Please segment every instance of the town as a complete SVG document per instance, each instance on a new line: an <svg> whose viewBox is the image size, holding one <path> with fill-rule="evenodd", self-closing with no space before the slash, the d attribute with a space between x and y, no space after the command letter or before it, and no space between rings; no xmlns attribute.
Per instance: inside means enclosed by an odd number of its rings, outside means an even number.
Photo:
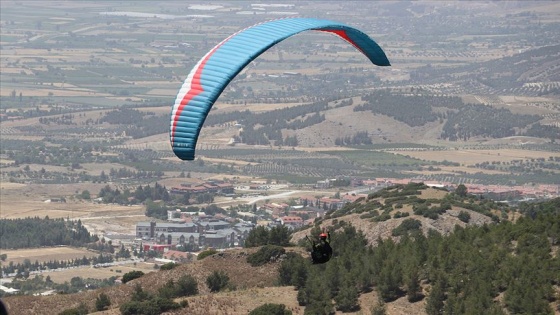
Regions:
<svg viewBox="0 0 560 315"><path fill-rule="evenodd" d="M347 179L338 178L319 181L311 187L302 187L319 191L334 189L337 183L346 181L348 186L343 188L348 192L337 191L329 195L319 196L315 194L304 195L277 202L264 202L259 205L248 200L251 211L236 211L234 217L222 213L211 215L206 214L202 211L190 211L178 209L167 211L167 221L143 221L136 224L135 243L145 251L153 250L164 258L183 261L186 256L176 252L196 252L210 248L223 249L242 246L250 231L257 225L268 227L284 226L293 231L312 225L316 218L322 218L326 212L340 209L347 204L366 197L371 193L390 186L422 182L414 179L377 178L373 179ZM469 194L482 198L513 204L522 201L534 201L560 197L560 185L509 186L465 184ZM232 199L237 195L235 187L232 183L208 181L196 184L183 184L178 187L170 187L169 192L173 194L190 194L191 198L199 194L209 193L224 196ZM256 182L245 186L237 186L245 192L242 196L248 198L262 196L272 187L264 183ZM428 186L453 191L458 186L450 183L424 182ZM290 185L279 185L286 190L290 189Z"/></svg>

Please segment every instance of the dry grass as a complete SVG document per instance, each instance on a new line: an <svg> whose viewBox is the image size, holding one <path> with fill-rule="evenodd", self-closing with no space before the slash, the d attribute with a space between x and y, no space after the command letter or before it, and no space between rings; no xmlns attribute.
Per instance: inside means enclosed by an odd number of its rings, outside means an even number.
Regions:
<svg viewBox="0 0 560 315"><path fill-rule="evenodd" d="M135 270L139 270L145 273L154 272L154 264L141 262L136 264L136 266L131 264L99 268L88 267L90 266L52 272L46 272L42 273L43 277L49 276L53 282L58 283L70 282L71 279L75 277L80 277L84 279L90 278L95 279L106 279L112 277L121 277L127 273Z"/></svg>
<svg viewBox="0 0 560 315"><path fill-rule="evenodd" d="M250 103L246 105L230 104L223 103L217 102L214 106L219 109L217 112L241 111L245 110L249 110L253 112L270 111L278 109L288 108L296 106L302 105L302 103Z"/></svg>
<svg viewBox="0 0 560 315"><path fill-rule="evenodd" d="M441 190L433 189L425 189L421 191L421 194L419 198L426 199L441 199L445 197L448 193L449 192Z"/></svg>
<svg viewBox="0 0 560 315"><path fill-rule="evenodd" d="M305 309L297 304L297 291L292 287L277 287L273 286L277 278L278 262L259 267L251 267L246 261L247 254L257 249L242 249L211 256L201 261L182 265L172 270L149 273L140 278L126 284L99 290L67 295L57 295L44 297L28 296L6 298L5 301L10 311L17 309L19 314L57 314L63 310L78 306L82 301L92 310L94 306L95 298L102 292L108 295L112 303L112 309L98 314L119 314L118 309L119 305L129 300L134 286L139 283L146 291L155 292L170 279L175 279L185 274L190 274L198 281L200 295L192 297L175 299L176 301L187 300L189 307L178 310L174 314L208 315L217 314L246 314L253 309L266 303L283 304L295 314L303 314ZM216 270L223 270L229 275L231 283L238 288L234 291L215 293L210 293L205 283L206 277ZM411 304L404 297L387 305L387 314L392 315L417 314L425 314L423 302ZM369 310L378 303L377 293L373 291L360 296L359 300L361 311L346 314L363 314ZM113 274L104 270L109 268L89 269L83 267L81 271L69 271L62 277L51 273L51 278L55 281L68 281L74 276L85 276L79 272L107 273L103 275L108 277ZM127 267L112 267L113 270L122 269L122 273L128 272ZM300 253L305 254L301 249L289 248ZM149 264L143 267L138 265L136 269L149 268Z"/></svg>
<svg viewBox="0 0 560 315"><path fill-rule="evenodd" d="M32 263L36 261L40 263L56 260L62 261L71 260L77 258L81 258L85 256L89 258L100 255L97 253L84 248L62 247L49 247L47 248L42 248L24 249L12 250L2 249L1 253L7 255L6 264L13 262L14 264L21 263L26 259L29 259Z"/></svg>
<svg viewBox="0 0 560 315"><path fill-rule="evenodd" d="M463 165L473 165L478 163L494 161L505 162L510 162L514 160L543 158L547 159L551 156L556 157L560 157L560 153L556 152L550 152L515 149L502 149L498 150L459 150L437 151L388 151L394 153L424 160L443 162L444 160L459 163Z"/></svg>
<svg viewBox="0 0 560 315"><path fill-rule="evenodd" d="M97 204L90 202L75 201L67 199L67 203L53 202L45 202L48 198L69 196L62 191L57 191L55 187L51 187L55 190L49 193L43 192L6 193L3 189L0 201L0 218L9 218L42 217L48 216L51 218L57 218L84 219L103 216L108 217L112 217L138 215L144 215L144 210L143 206L124 206L108 204ZM29 188L25 186L25 191Z"/></svg>
<svg viewBox="0 0 560 315"><path fill-rule="evenodd" d="M86 228L93 234L110 232L117 233L135 234L135 224L139 221L148 221L152 218L145 217L145 207L141 205L125 206L110 204L100 204L74 199L73 195L87 189L94 194L107 184L82 183L69 185L59 185L19 184L2 182L0 200L0 219L10 219L30 217L69 218L75 220L80 219ZM52 197L65 197L68 202L44 202Z"/></svg>

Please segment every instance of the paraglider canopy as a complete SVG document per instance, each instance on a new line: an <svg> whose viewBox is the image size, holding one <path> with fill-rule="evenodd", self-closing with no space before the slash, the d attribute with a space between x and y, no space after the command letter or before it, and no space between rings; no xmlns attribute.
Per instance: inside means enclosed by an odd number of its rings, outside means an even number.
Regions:
<svg viewBox="0 0 560 315"><path fill-rule="evenodd" d="M285 39L301 32L311 30L327 32L335 35L347 41L361 52L374 64L380 66L389 66L390 64L384 52L375 41L359 30L341 23L327 20L304 18L286 18L258 24L240 31L228 37L213 48L195 65L184 82L177 96L172 109L170 127L170 140L173 151L182 160L194 160L196 143L201 128L212 106L229 82L249 63L272 46Z"/></svg>

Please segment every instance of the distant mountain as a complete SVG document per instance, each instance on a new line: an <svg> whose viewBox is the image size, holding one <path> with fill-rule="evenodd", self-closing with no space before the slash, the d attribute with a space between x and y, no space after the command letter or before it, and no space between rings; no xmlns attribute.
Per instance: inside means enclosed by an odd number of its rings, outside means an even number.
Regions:
<svg viewBox="0 0 560 315"><path fill-rule="evenodd" d="M560 94L560 45L553 45L520 52L512 56L483 62L474 62L466 66L442 68L436 68L429 65L419 68L411 73L411 81L418 84L432 84L446 82L451 85L460 86L464 89L465 94L521 95L530 96L554 96Z"/></svg>

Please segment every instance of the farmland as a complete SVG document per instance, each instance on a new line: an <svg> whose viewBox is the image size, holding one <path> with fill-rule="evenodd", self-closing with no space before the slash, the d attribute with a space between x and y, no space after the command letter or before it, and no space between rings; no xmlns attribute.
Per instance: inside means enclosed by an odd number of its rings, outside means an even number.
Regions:
<svg viewBox="0 0 560 315"><path fill-rule="evenodd" d="M146 216L146 204L121 205L93 202L103 188L134 191L138 187L158 183L168 188L193 183L224 180L239 188L258 183L282 184L278 190L258 191L259 197L240 197L247 191L236 191L237 197L217 197L213 202L221 207L262 205L269 202L291 202L300 195L332 195L354 191L354 187L339 187L317 190L313 185L326 179L410 179L455 185L461 184L537 186L541 184L559 185L560 163L560 107L558 79L560 2L444 2L417 1L409 3L371 2L304 2L285 9L257 8L247 1L227 1L213 8L176 1L161 2L23 1L1 1L0 76L0 220L31 217L79 220L91 233L109 238L135 234L135 223L155 220ZM325 17L357 27L381 44L393 66L375 68L350 44L319 32L305 32L281 42L259 56L229 83L214 105L201 132L194 162L181 161L174 156L169 145L169 114L178 89L195 63L220 41L240 29L274 18L294 16ZM276 279L264 267L256 279L248 279L241 269L234 280L241 290L186 298L199 315L221 303L230 312L245 312L267 301L285 304L297 314L303 313L292 287L264 289L252 286L270 285ZM8 262L43 261L97 256L97 252L81 248L51 247L2 251ZM100 268L78 268L42 274L61 284L76 277L106 279L133 270L154 271L154 263L140 263ZM424 313L403 297L387 305L387 314ZM225 267L211 260L190 267L202 283L209 270ZM376 290L360 296L362 309L367 311L378 302ZM319 118L315 124L297 126L311 115ZM80 295L88 304L96 298L86 292ZM263 142L248 143L251 135L259 135ZM124 297L113 288L115 302ZM374 100L383 98L384 108ZM401 211L413 213L411 205ZM210 269L202 269L201 264L210 264ZM315 108L303 114L301 108ZM360 224L357 214L350 218Z"/></svg>
<svg viewBox="0 0 560 315"><path fill-rule="evenodd" d="M95 193L101 188L100 177L113 169L158 172L153 178L131 181L114 179L113 184L127 186L171 179L184 172L199 176L252 176L306 183L337 176L388 177L423 177L429 167L430 180L450 175L448 163L470 168L453 176L456 182L481 181L470 167L475 164L556 157L555 129L560 111L554 78L557 62L553 30L560 5L552 2L534 4L464 3L441 7L435 3L412 4L402 7L373 2L361 12L348 14L352 5L328 3L295 5L279 13L272 7L264 9L264 14L247 15L255 9L249 2L233 2L214 7L192 6L177 2L160 5L120 3L102 4L93 2L65 5L62 11L35 1L2 1L1 85L2 114L9 118L2 121L2 181L23 184L61 185L59 195L71 196L85 190ZM166 121L177 91L192 65L214 45L232 32L277 14L306 16L325 11L334 20L363 26L363 30L381 44L394 66L386 68L369 66L359 52L348 45L318 32L306 32L285 40L262 54L228 85L216 103L198 141L198 157L206 163L186 164L176 160L169 149ZM237 113L259 119L272 110L291 124L311 114L293 118L288 114L302 105L327 104L317 113L323 120L308 127L275 129L275 138L267 134L268 144L255 145L242 142L241 135L250 131L240 118L227 118ZM368 95L378 96L377 91L389 91L387 101L403 111L364 111ZM495 116L506 122L516 122L507 131L493 130L492 121L474 124L485 117L477 117L475 112L490 106L487 116ZM521 173L487 169L489 173L500 174L495 183L535 181ZM443 12L448 16L472 14L460 27L442 18L438 27L428 15ZM554 183L555 161L549 168L535 165L539 182ZM359 147L335 144L365 132L372 145ZM454 118L459 122L472 121L470 126L449 126L449 116L468 104L480 105ZM43 215L47 212L22 202L23 212L11 205L4 212ZM443 107L429 107L422 113L419 104L430 100L458 97ZM406 116L415 111L427 117L423 124L407 122ZM67 207L48 205L53 216L68 216ZM110 118L118 114L137 118L131 122L117 124ZM540 24L527 17L524 12L538 12ZM297 145L277 145L289 137L297 140ZM490 31L479 28L486 23L495 27ZM66 150L77 153L63 159ZM253 124L257 135L263 125ZM72 215L85 211L76 206ZM44 201L54 194L42 194ZM513 36L508 28L520 31ZM403 106L411 98L412 107ZM218 123L212 123L213 118L223 119Z"/></svg>
<svg viewBox="0 0 560 315"><path fill-rule="evenodd" d="M83 256L90 257L97 256L97 253L83 249L66 247L52 247L54 248L30 249L8 250L3 250L2 253L7 255L6 263L14 262L14 264L23 263L25 259L27 259L33 262L37 261L40 263L55 260L69 260L77 258L82 258Z"/></svg>

